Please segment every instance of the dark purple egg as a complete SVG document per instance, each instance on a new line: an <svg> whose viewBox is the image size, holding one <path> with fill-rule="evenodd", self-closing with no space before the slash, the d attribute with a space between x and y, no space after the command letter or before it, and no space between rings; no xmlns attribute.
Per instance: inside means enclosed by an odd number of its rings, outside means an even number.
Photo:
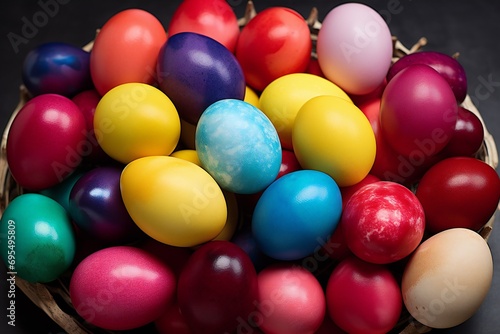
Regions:
<svg viewBox="0 0 500 334"><path fill-rule="evenodd" d="M467 93L467 79L465 70L458 60L446 54L433 51L420 51L405 56L401 58L390 67L387 76L388 83L397 73L411 65L416 64L428 65L438 72L448 83L452 89L456 99L459 103L463 102Z"/></svg>
<svg viewBox="0 0 500 334"><path fill-rule="evenodd" d="M24 84L30 93L35 96L48 93L52 93L70 97L82 91L92 87L92 82L90 74L90 53L70 44L57 42L51 42L40 45L29 52L24 59L22 70L22 79Z"/></svg>
<svg viewBox="0 0 500 334"><path fill-rule="evenodd" d="M240 321L246 322L250 314L254 309L257 298L257 275L254 267L249 257L240 247L229 241L209 241L193 253L181 272L178 283L177 297L180 309L192 330L193 334L209 334L232 333L237 327Z"/></svg>
<svg viewBox="0 0 500 334"><path fill-rule="evenodd" d="M86 173L76 182L70 194L69 207L69 214L79 228L91 235L99 239L113 244L127 242L137 239L142 236L142 233L131 218L126 209L121 196L120 187L120 183L121 169L114 167L98 167Z"/></svg>
<svg viewBox="0 0 500 334"><path fill-rule="evenodd" d="M172 101L176 107L181 118L192 124L196 124L203 111L214 102L224 99L236 99L243 100L245 93L245 79L242 69L234 55L224 46L210 37L190 32L185 32L170 36L159 52L157 67L157 75L160 88Z"/></svg>

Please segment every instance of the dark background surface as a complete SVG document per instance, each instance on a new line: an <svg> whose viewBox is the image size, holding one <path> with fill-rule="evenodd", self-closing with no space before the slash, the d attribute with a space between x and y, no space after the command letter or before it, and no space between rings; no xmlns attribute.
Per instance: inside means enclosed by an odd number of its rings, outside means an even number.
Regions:
<svg viewBox="0 0 500 334"><path fill-rule="evenodd" d="M362 1L383 14L391 30L405 45L410 46L422 36L426 36L429 42L425 49L451 54L460 52L460 61L468 73L469 92L493 136L500 139L500 20L500 2L492 0L468 1L439 1L383 0L379 1ZM154 14L166 27L179 1L161 0L94 0L88 1L60 0L59 6L56 13L28 39L28 43L19 45L17 52L9 42L6 34L13 32L20 35L24 19L32 22L33 16L43 10L39 1L15 1L3 2L0 11L0 128L3 129L18 100L18 88L21 83L21 64L27 52L42 42L60 41L82 46L94 38L95 30L102 26L112 15L126 8L142 8ZM16 328L8 326L6 317L7 283L3 268L0 277L0 333L64 333L49 318L18 291L16 298ZM492 288L481 308L469 321L455 328L432 332L439 333L480 333L487 334L500 333L500 266L496 266ZM341 1L263 1L255 0L257 10L276 5L291 7L307 17L312 6L316 6L320 12L320 19ZM493 231L489 242L495 262L500 261L500 227ZM243 15L246 0L230 0L238 17ZM391 8L397 8L394 14L388 15ZM44 4L50 0L41 0ZM496 223L500 220L497 214Z"/></svg>

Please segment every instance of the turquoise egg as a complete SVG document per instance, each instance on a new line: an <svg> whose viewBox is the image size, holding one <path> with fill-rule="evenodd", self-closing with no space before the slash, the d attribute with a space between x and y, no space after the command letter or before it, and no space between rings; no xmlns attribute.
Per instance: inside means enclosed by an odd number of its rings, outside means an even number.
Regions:
<svg viewBox="0 0 500 334"><path fill-rule="evenodd" d="M75 239L72 225L64 208L54 200L41 194L30 193L21 195L12 200L5 210L0 221L0 252L8 271L17 273L17 276L31 282L45 283L55 280L71 266L75 252Z"/></svg>
<svg viewBox="0 0 500 334"><path fill-rule="evenodd" d="M40 194L44 195L54 200L58 203L63 206L63 208L69 213L69 204L70 194L73 187L80 178L84 175L84 171L75 171L69 176L61 182L52 187L40 190Z"/></svg>
<svg viewBox="0 0 500 334"><path fill-rule="evenodd" d="M279 260L297 260L311 255L315 255L328 240L330 236L335 230L340 220L342 209L342 201L340 189L334 180L325 173L313 170L300 170L285 175L273 182L263 193L259 199L253 213L252 220L252 232L260 250L270 257Z"/></svg>
<svg viewBox="0 0 500 334"><path fill-rule="evenodd" d="M208 171L222 188L238 194L252 194L263 190L276 179L280 169L282 153L279 138L276 130L271 122L263 112L249 103L234 99L224 99L211 104L202 114L197 125L195 137L196 149L203 168Z"/></svg>

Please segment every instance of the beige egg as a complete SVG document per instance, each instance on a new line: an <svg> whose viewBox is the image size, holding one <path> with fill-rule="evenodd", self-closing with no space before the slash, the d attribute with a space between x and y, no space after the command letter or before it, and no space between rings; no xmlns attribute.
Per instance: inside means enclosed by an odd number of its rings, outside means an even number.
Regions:
<svg viewBox="0 0 500 334"><path fill-rule="evenodd" d="M461 324L472 316L480 306L490 289L493 273L493 263L491 253L487 243L478 233L468 229L456 228L438 233L421 244L416 250L410 259L404 271L402 283L402 293L405 306L415 319L425 325L434 328L449 328Z"/></svg>

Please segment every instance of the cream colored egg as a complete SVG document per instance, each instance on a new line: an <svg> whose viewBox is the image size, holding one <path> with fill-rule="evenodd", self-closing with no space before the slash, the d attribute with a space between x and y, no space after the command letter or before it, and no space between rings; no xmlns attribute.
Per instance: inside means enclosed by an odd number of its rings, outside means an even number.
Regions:
<svg viewBox="0 0 500 334"><path fill-rule="evenodd" d="M460 324L467 320L477 311L487 294L491 286L493 271L493 263L491 253L487 243L478 233L468 229L454 228L438 233L421 244L411 257L403 274L402 287L403 300L407 309L416 320L427 326L434 328L449 328Z"/></svg>

